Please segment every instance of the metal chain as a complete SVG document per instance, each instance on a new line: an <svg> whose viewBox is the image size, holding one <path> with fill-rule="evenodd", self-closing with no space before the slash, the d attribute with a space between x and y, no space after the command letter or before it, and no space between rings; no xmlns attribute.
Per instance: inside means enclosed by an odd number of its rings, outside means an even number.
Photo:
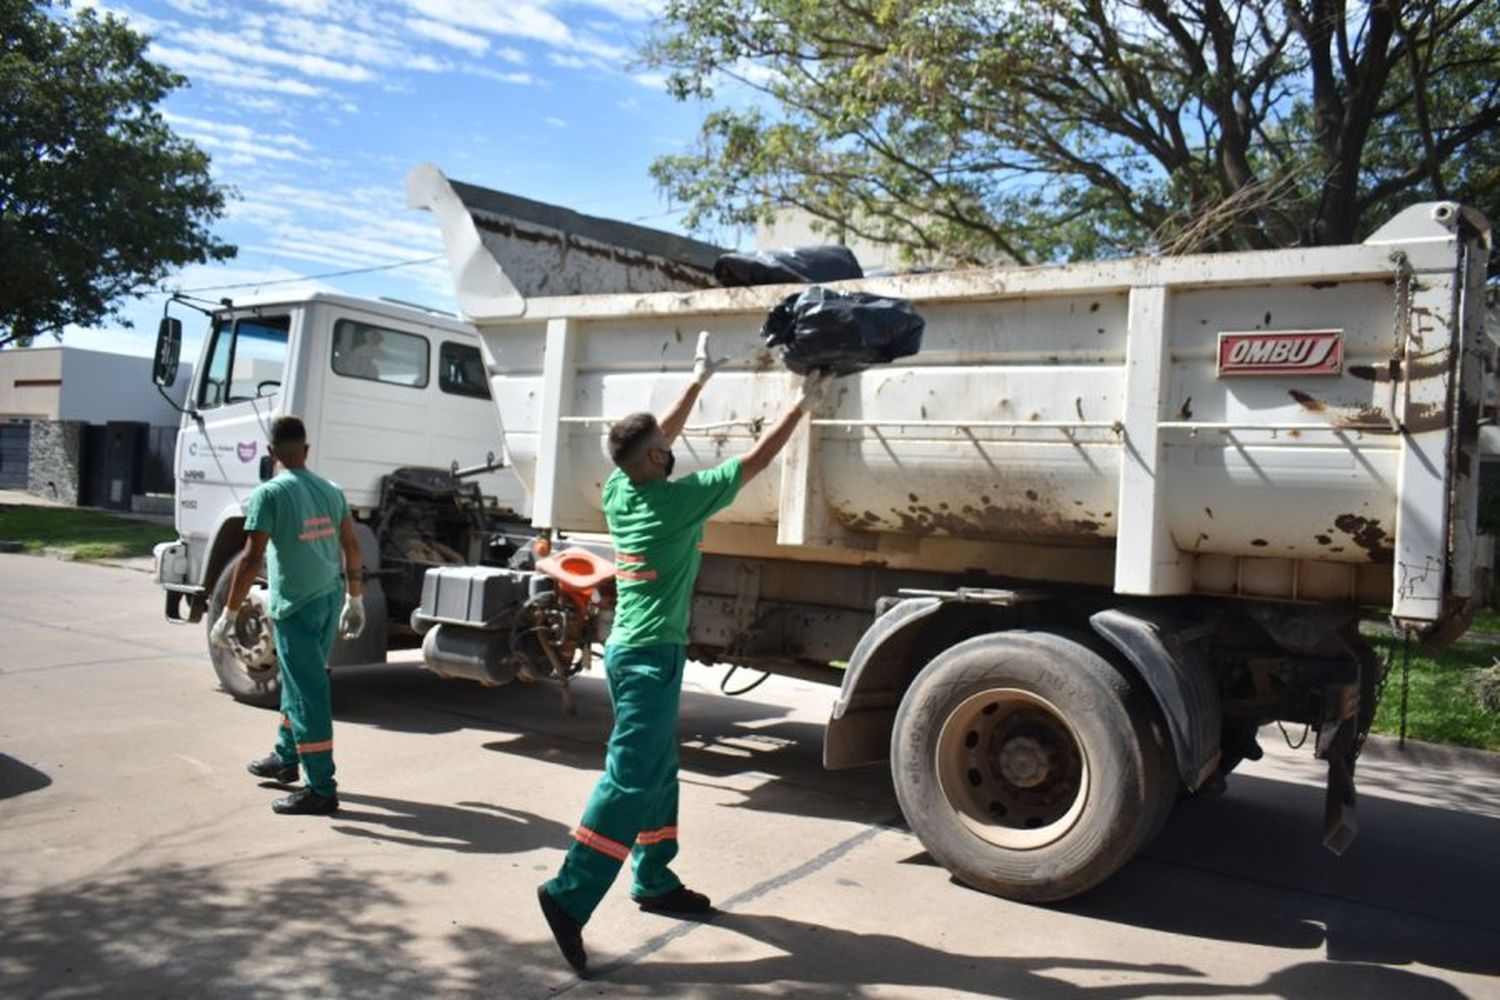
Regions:
<svg viewBox="0 0 1500 1000"><path fill-rule="evenodd" d="M1400 432L1402 428L1402 415L1397 412L1398 386L1405 378L1405 348L1409 339L1413 280L1414 271L1406 254L1398 250L1391 253L1389 258L1395 266L1395 293L1393 305L1393 334L1394 338L1390 369L1388 373L1390 389L1388 420L1393 431Z"/></svg>

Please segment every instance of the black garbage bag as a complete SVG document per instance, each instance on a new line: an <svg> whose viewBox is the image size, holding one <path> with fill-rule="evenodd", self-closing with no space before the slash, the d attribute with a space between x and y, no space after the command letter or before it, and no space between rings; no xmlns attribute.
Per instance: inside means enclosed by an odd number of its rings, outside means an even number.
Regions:
<svg viewBox="0 0 1500 1000"><path fill-rule="evenodd" d="M727 253L719 257L714 266L715 277L723 287L735 287L787 283L829 282L863 277L863 270L854 255L847 247L835 245L757 251L753 253Z"/></svg>
<svg viewBox="0 0 1500 1000"><path fill-rule="evenodd" d="M909 301L863 293L843 293L815 286L786 298L769 312L761 330L768 347L779 347L782 360L792 372L804 375L813 370L825 370L840 376L858 372L873 364L885 363L919 352L925 322Z"/></svg>

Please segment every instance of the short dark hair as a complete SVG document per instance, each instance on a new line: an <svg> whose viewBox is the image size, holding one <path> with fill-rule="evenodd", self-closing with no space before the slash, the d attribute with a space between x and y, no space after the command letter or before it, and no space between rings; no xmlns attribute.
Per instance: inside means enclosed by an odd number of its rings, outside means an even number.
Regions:
<svg viewBox="0 0 1500 1000"><path fill-rule="evenodd" d="M655 417L650 412L637 412L629 415L614 423L609 432L609 454L615 464L622 467L634 459L659 428Z"/></svg>
<svg viewBox="0 0 1500 1000"><path fill-rule="evenodd" d="M303 422L298 416L284 415L275 418L272 422L270 430L270 444L275 447L302 445L307 443L307 432Z"/></svg>

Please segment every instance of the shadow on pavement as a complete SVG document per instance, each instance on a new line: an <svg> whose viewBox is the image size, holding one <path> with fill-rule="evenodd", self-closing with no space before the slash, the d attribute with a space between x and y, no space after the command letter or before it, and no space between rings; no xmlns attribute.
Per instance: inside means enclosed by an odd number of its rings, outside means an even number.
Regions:
<svg viewBox="0 0 1500 1000"><path fill-rule="evenodd" d="M59 996L88 998L109 996L176 997L356 996L368 999L505 994L504 984L526 976L533 984L556 978L530 946L516 946L488 929L454 928L447 936L450 954L438 959L424 953L402 921L402 899L380 886L384 874L325 870L315 875L276 877L269 870L259 882L243 869L221 864L210 867L167 866L129 870L0 900L0 994L8 997ZM270 868L295 862L262 858L252 864Z"/></svg>
<svg viewBox="0 0 1500 1000"><path fill-rule="evenodd" d="M1281 948L1326 949L1327 959L1392 966L1413 963L1492 976L1500 972L1500 820L1364 794L1360 800L1361 834L1344 856L1336 857L1320 846L1323 791L1306 785L1235 774L1225 796L1183 803L1147 851L1098 889L1056 907L1065 912L1186 936Z"/></svg>
<svg viewBox="0 0 1500 1000"><path fill-rule="evenodd" d="M52 784L52 780L47 774L5 754L0 754L0 800L8 799L45 788Z"/></svg>
<svg viewBox="0 0 1500 1000"><path fill-rule="evenodd" d="M889 987L905 987L1032 1000L1110 1000L1143 997L1271 996L1276 997L1399 997L1405 1000L1447 1000L1463 996L1452 986L1418 973L1372 965L1308 962L1278 971L1260 982L1237 984L1204 982L1204 973L1191 967L1171 964L1142 964L1070 957L1012 958L959 954L914 943L898 935L854 933L778 916L727 912L714 919L713 925L769 946L779 954L761 958L706 962L640 961L601 966L594 975L610 985L709 986L712 997L764 996L767 983L796 984L789 993L798 997L844 997L865 995L860 985L882 987L880 995L889 995ZM1100 974L1111 982L1084 986L1065 981L1069 973ZM1006 928L997 924L994 935L1002 951Z"/></svg>
<svg viewBox="0 0 1500 1000"><path fill-rule="evenodd" d="M571 718L562 713L555 684L513 684L497 689L437 678L408 664L340 669L334 688L335 722L368 725L387 731L433 734L464 730L497 735L483 746L489 750L589 772L601 772L612 718L606 687L600 676L585 676L573 685L579 713ZM680 756L683 782L739 786L741 799L730 808L863 822L890 813L895 800L887 768L877 767L830 773L822 768L823 725L787 719L784 706L690 690L683 693ZM755 775L741 783L735 776Z"/></svg>
<svg viewBox="0 0 1500 1000"><path fill-rule="evenodd" d="M410 846L468 853L501 854L526 852L539 847L554 847L566 843L571 829L552 820L518 809L477 802L464 802L454 806L369 795L340 792L341 808L333 819L332 829L339 833ZM370 809L348 808L350 804ZM348 825L351 821L362 826Z"/></svg>

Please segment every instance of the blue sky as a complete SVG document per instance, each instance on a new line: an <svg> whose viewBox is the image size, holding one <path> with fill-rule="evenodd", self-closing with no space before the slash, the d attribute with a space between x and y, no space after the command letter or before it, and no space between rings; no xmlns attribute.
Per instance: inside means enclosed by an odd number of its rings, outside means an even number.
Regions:
<svg viewBox="0 0 1500 1000"><path fill-rule="evenodd" d="M237 259L222 265L190 267L170 278L167 285L187 290L292 279L441 255L439 232L429 213L405 208L404 175L418 163L433 162L450 177L601 215L676 231L676 218L646 172L654 157L683 149L693 140L704 109L668 98L661 77L639 66L635 51L650 31L661 0L102 0L76 4L114 13L153 38L150 56L188 76L191 84L161 106L174 128L212 154L214 177L239 193L217 231L240 249ZM455 308L445 262L441 261L376 273L308 282L304 285ZM64 344L149 355L164 297L154 293L127 309L136 329L69 330ZM253 293L249 288L202 292L207 297Z"/></svg>

